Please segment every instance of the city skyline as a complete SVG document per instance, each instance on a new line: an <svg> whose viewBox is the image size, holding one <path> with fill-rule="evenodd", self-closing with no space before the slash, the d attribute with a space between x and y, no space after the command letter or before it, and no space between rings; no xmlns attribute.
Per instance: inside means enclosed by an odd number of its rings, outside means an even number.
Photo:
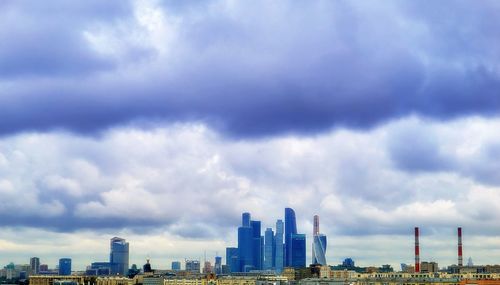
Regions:
<svg viewBox="0 0 500 285"><path fill-rule="evenodd" d="M500 106L500 53L497 28L500 24L500 1L380 1L243 1L221 0L193 1L151 0L24 1L4 0L0 2L0 235L0 263L31 264L30 257L40 257L40 263L55 267L61 258L71 258L72 269L83 269L93 261L109 262L109 239L120 236L129 243L130 264L143 265L148 258L153 266L189 259L203 260L204 251L212 261L216 251L223 257L228 247L237 247L241 213L250 212L262 231L252 231L255 246L267 227L276 230L277 218L283 221L284 244L290 244L290 231L297 245L305 241L306 263L311 261L314 215L321 217L321 233L328 237L325 262L337 265L350 256L360 265L414 264L414 227L420 228L420 260L456 264L456 228L463 228L463 261L471 257L476 264L500 264ZM291 230L283 211L286 207L294 210L296 230ZM284 247L285 264L291 252Z"/></svg>

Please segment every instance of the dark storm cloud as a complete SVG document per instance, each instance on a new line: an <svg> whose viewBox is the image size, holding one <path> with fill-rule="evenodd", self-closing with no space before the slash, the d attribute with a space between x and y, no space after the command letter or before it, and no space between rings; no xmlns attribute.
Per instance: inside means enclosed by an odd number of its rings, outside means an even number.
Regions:
<svg viewBox="0 0 500 285"><path fill-rule="evenodd" d="M414 113L439 119L447 119L472 114L495 115L500 107L497 91L500 87L497 63L500 56L494 28L500 19L494 2L454 2L453 6L440 3L413 4L387 1L383 5L363 2L286 2L226 3L222 1L176 3L167 0L151 10L161 13L165 21L159 21L158 15L139 15L141 2L83 2L75 6L59 2L50 1L42 3L14 2L3 3L0 56L0 133L7 134L28 130L45 130L63 128L79 132L90 133L133 121L203 121L232 136L242 137L292 133L317 133L337 126L368 128L385 121ZM95 31L96 26L105 27L101 38L116 40L106 53L96 51L84 36L84 31ZM106 34L110 30L124 25L126 33ZM135 40L124 40L128 35L132 37L140 31L146 33ZM442 17L436 11L445 11L448 17ZM112 57L113 52L120 53L122 57ZM148 46L133 46L138 41ZM140 24L143 19L155 21Z"/></svg>

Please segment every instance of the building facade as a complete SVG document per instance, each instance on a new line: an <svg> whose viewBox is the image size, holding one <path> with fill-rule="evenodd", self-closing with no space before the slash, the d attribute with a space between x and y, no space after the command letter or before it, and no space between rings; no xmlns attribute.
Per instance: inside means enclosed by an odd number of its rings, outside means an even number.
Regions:
<svg viewBox="0 0 500 285"><path fill-rule="evenodd" d="M110 254L111 274L118 274L124 276L128 274L129 262L129 243L124 239L117 237L115 237L110 240Z"/></svg>

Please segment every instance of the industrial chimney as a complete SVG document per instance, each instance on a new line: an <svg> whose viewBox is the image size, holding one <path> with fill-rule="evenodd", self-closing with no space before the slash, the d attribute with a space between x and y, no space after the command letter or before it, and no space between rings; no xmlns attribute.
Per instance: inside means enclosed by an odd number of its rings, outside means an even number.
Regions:
<svg viewBox="0 0 500 285"><path fill-rule="evenodd" d="M419 273L420 272L420 268L419 245L419 228L417 227L415 227L415 273Z"/></svg>
<svg viewBox="0 0 500 285"><path fill-rule="evenodd" d="M458 227L458 266L461 267L463 266L463 262L462 247L462 228L460 227Z"/></svg>

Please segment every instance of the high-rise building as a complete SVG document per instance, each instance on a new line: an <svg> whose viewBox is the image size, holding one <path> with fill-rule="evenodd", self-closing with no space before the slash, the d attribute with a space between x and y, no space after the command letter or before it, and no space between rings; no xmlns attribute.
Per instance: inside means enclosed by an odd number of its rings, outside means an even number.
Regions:
<svg viewBox="0 0 500 285"><path fill-rule="evenodd" d="M265 241L264 250L264 265L263 269L268 270L272 269L273 268L275 263L273 258L274 254L275 243L274 240L274 234L272 228L267 228L265 232L265 238L264 236Z"/></svg>
<svg viewBox="0 0 500 285"><path fill-rule="evenodd" d="M275 243L275 256L274 258L275 262L274 266L277 273L281 273L283 271L284 265L284 248L283 239L284 229L284 225L282 220L277 220L276 224Z"/></svg>
<svg viewBox="0 0 500 285"><path fill-rule="evenodd" d="M222 274L222 258L220 256L216 256L215 259L214 270L215 274L219 275Z"/></svg>
<svg viewBox="0 0 500 285"><path fill-rule="evenodd" d="M129 244L124 238L115 237L110 240L110 261L112 274L117 274L125 276L128 272L129 262Z"/></svg>
<svg viewBox="0 0 500 285"><path fill-rule="evenodd" d="M301 268L306 267L306 235L304 234L292 234L290 244L291 244L290 265L288 266L296 268Z"/></svg>
<svg viewBox="0 0 500 285"><path fill-rule="evenodd" d="M59 275L71 275L71 259L69 258L63 258L59 259Z"/></svg>
<svg viewBox="0 0 500 285"><path fill-rule="evenodd" d="M33 275L39 274L40 268L40 259L37 257L32 257L31 259L30 257L30 262L31 274L35 274Z"/></svg>
<svg viewBox="0 0 500 285"><path fill-rule="evenodd" d="M239 267L238 248L233 247L230 247L226 248L226 265L228 269L229 272L238 272L240 271Z"/></svg>
<svg viewBox="0 0 500 285"><path fill-rule="evenodd" d="M47 272L48 270L48 265L46 264L41 264L39 267L39 272Z"/></svg>
<svg viewBox="0 0 500 285"><path fill-rule="evenodd" d="M261 236L261 222L259 221L251 221L252 235L252 246L253 268L257 270L261 270L262 269L263 253L262 255L263 247L263 240Z"/></svg>
<svg viewBox="0 0 500 285"><path fill-rule="evenodd" d="M291 242L293 234L297 234L296 219L294 210L290 208L285 208L285 267L292 266L292 242Z"/></svg>
<svg viewBox="0 0 500 285"><path fill-rule="evenodd" d="M238 259L239 263L237 272L247 272L254 269L253 264L254 259L253 258L253 230L250 224L250 219L249 221L250 213L243 213L242 218L242 226L238 228Z"/></svg>
<svg viewBox="0 0 500 285"><path fill-rule="evenodd" d="M181 262L177 261L173 261L171 264L171 269L175 271L180 271L181 269Z"/></svg>
<svg viewBox="0 0 500 285"><path fill-rule="evenodd" d="M326 260L326 255L327 239L325 235L319 233L319 216L315 214L313 225L314 223L313 232L312 257L312 263L315 264L327 265Z"/></svg>
<svg viewBox="0 0 500 285"><path fill-rule="evenodd" d="M196 273L200 273L200 261L196 260L186 260L185 263L185 270L189 272Z"/></svg>
<svg viewBox="0 0 500 285"><path fill-rule="evenodd" d="M213 273L213 269L211 264L210 261L206 261L204 262L203 273L206 274Z"/></svg>

